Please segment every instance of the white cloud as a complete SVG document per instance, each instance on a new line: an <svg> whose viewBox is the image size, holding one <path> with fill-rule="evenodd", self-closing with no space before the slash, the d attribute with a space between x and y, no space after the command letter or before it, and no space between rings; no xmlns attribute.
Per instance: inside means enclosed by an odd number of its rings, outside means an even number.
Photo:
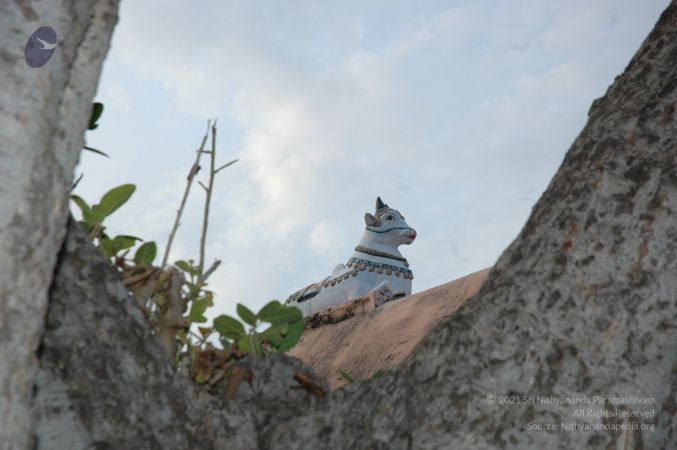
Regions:
<svg viewBox="0 0 677 450"><path fill-rule="evenodd" d="M312 248L320 254L333 254L336 250L337 244L340 244L341 231L335 223L328 220L320 220L313 228L309 238Z"/></svg>
<svg viewBox="0 0 677 450"><path fill-rule="evenodd" d="M568 2L516 0L503 2L465 1L445 9L434 2L372 2L345 4L338 2L207 2L199 7L183 2L168 3L160 13L153 1L124 2L101 92L119 98L119 109L146 126L123 141L124 128L115 133L131 161L162 147L161 169L175 175L147 173L147 179L137 181L143 196L128 206L135 224L163 243L172 220L194 145L202 132L196 122L219 115L219 160L239 157L240 162L217 177L208 253L225 261L212 280L221 308L231 309L237 300L259 306L325 276L337 263L345 261L362 233L364 211L371 210L376 194L401 211L419 232L418 241L404 250L416 273L415 290L425 289L490 265L517 234L539 192L543 190L584 121L588 106L623 68L667 2ZM177 244L177 257L195 252L201 214L201 192L197 188ZM146 133L152 136L142 150L137 143ZM178 128L182 120L191 123L190 128ZM123 88L131 80L139 86Z"/></svg>

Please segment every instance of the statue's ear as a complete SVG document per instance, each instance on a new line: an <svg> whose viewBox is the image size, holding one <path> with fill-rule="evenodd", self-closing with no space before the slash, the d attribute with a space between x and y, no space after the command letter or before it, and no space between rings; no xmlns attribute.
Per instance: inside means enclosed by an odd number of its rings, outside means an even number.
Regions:
<svg viewBox="0 0 677 450"><path fill-rule="evenodd" d="M381 221L380 217L371 214L367 212L364 217L365 221L365 222L367 226L378 227L381 225Z"/></svg>

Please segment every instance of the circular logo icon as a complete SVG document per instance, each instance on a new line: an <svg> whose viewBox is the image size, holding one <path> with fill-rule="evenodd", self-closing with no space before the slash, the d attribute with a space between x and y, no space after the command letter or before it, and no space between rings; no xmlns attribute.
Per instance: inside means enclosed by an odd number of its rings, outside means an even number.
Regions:
<svg viewBox="0 0 677 450"><path fill-rule="evenodd" d="M30 67L37 68L44 66L52 56L56 47L59 43L55 30L47 26L39 28L31 35L26 44L24 52L26 62Z"/></svg>

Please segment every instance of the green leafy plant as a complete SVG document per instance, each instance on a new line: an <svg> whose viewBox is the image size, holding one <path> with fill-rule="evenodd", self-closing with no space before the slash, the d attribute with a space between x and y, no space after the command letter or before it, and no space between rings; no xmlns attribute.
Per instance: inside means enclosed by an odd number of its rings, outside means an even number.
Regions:
<svg viewBox="0 0 677 450"><path fill-rule="evenodd" d="M95 102L92 106L92 111L89 122L88 126L88 130L93 130L98 128L98 120L101 116L103 112L104 106L101 102Z"/></svg>
<svg viewBox="0 0 677 450"><path fill-rule="evenodd" d="M372 374L371 379L374 380L378 379L384 376L387 372L386 370L378 370Z"/></svg>
<svg viewBox="0 0 677 450"><path fill-rule="evenodd" d="M150 266L156 256L157 252L157 247L155 242L151 241L143 244L139 247L135 253L134 260L137 265L142 266Z"/></svg>
<svg viewBox="0 0 677 450"><path fill-rule="evenodd" d="M341 377L342 378L349 384L350 384L354 383L354 379L347 374L347 373L342 370L339 370L339 373Z"/></svg>
<svg viewBox="0 0 677 450"><path fill-rule="evenodd" d="M82 219L79 223L90 239L98 241L98 245L107 258L123 258L119 254L135 246L138 241L143 241L139 237L128 235L118 235L111 238L105 231L104 220L126 203L134 193L136 188L134 184L124 184L110 190L103 195L98 204L90 205L78 195L71 195L71 198L79 208L82 214ZM151 241L140 246L135 253L134 260L137 264L149 266L155 258L157 251L156 243Z"/></svg>
<svg viewBox="0 0 677 450"><path fill-rule="evenodd" d="M221 264L217 259L205 269L206 238L211 194L216 174L238 160L234 160L217 168L215 162L216 126L211 126L211 152L204 149L210 129L210 124L189 172L187 185L159 267L152 266L157 254L157 245L132 235L117 235L112 237L106 233L105 220L127 202L136 190L132 183L118 186L105 193L97 204L90 205L78 195L70 196L82 213L81 227L107 258L112 259L121 276L123 283L134 295L135 302L143 312L157 335L162 346L179 370L198 383L212 385L223 382L228 384L227 398L232 398L240 382L252 375L232 363L247 354L259 356L271 353L288 351L299 341L305 324L300 309L286 306L277 301L272 301L255 313L241 303L237 305L237 318L222 314L213 320L213 326L206 326L208 309L214 305L214 293L207 288L207 279ZM200 169L200 158L204 153L210 156L209 178L206 185L198 181L206 193L198 263L191 260L178 260L172 265L167 264L173 240L178 229L191 186ZM95 129L104 106L95 103L88 129ZM314 389L313 383L300 378L298 383ZM132 259L126 257L138 245ZM217 342L223 346L220 350L214 346Z"/></svg>
<svg viewBox="0 0 677 450"><path fill-rule="evenodd" d="M174 266L181 270L187 278L184 284L184 295L187 301L190 305L188 316L189 320L194 323L204 323L208 320L204 315L208 308L213 307L213 292L208 290L204 289L205 283L200 281L202 273L199 267L193 264L192 260L187 261L179 260L174 263ZM201 340L212 333L212 328L202 328L199 330L202 335Z"/></svg>
<svg viewBox="0 0 677 450"><path fill-rule="evenodd" d="M272 301L267 304L256 314L242 304L237 305L237 313L241 321L227 315L221 315L214 319L214 328L220 335L221 342L227 346L235 346L241 352L259 355L274 352L286 352L295 346L299 340L303 331L304 324L302 314L298 308L286 306L277 301ZM265 324L269 324L263 331L258 329Z"/></svg>
<svg viewBox="0 0 677 450"><path fill-rule="evenodd" d="M103 112L104 106L102 103L96 102L92 104L92 110L89 121L87 130L94 130L98 128L98 121L101 116ZM106 157L110 157L108 155L100 150L87 146L83 146L84 149Z"/></svg>

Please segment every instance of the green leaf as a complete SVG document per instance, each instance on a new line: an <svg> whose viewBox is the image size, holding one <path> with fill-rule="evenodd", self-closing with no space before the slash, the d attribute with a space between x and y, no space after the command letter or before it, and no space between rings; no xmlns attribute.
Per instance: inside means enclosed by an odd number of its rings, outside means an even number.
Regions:
<svg viewBox="0 0 677 450"><path fill-rule="evenodd" d="M185 272L190 274L192 270L192 266L187 262L183 260L179 260L174 263L174 265Z"/></svg>
<svg viewBox="0 0 677 450"><path fill-rule="evenodd" d="M79 223L85 234L88 235L92 232L93 226L90 224L84 221L80 221Z"/></svg>
<svg viewBox="0 0 677 450"><path fill-rule="evenodd" d="M231 339L238 339L247 335L246 334L244 327L241 322L232 317L225 315L221 315L213 320L214 327L224 338Z"/></svg>
<svg viewBox="0 0 677 450"><path fill-rule="evenodd" d="M354 383L354 380L345 372L341 370L339 370L340 375L346 382L350 384Z"/></svg>
<svg viewBox="0 0 677 450"><path fill-rule="evenodd" d="M377 370L377 371L373 373L371 379L374 380L378 379L385 375L387 372L384 370Z"/></svg>
<svg viewBox="0 0 677 450"><path fill-rule="evenodd" d="M262 318L271 315L278 311L283 305L277 300L272 300L260 309L257 315L261 320L268 321Z"/></svg>
<svg viewBox="0 0 677 450"><path fill-rule="evenodd" d="M102 114L104 107L103 103L95 102L93 105L92 111L89 122L88 127L89 130L95 130L98 126L97 122Z"/></svg>
<svg viewBox="0 0 677 450"><path fill-rule="evenodd" d="M200 274L200 268L196 266L192 266L189 262L183 260L179 260L174 263L176 266L185 272L192 276L199 276Z"/></svg>
<svg viewBox="0 0 677 450"><path fill-rule="evenodd" d="M281 352L286 352L292 349L298 342L303 332L304 326L304 321L302 317L296 321L289 324L287 332L282 341L277 350Z"/></svg>
<svg viewBox="0 0 677 450"><path fill-rule="evenodd" d="M193 298L197 298L199 295L201 290L199 286L193 283L189 282L185 282L186 287L188 287L189 292L188 290L187 298L191 299Z"/></svg>
<svg viewBox="0 0 677 450"><path fill-rule="evenodd" d="M83 146L84 149L92 152L103 156L109 158L110 158L110 156L106 154L106 153L95 148L94 148L87 146Z"/></svg>
<svg viewBox="0 0 677 450"><path fill-rule="evenodd" d="M273 348L277 349L281 345L283 340L283 335L287 334L288 328L288 324L279 324L277 325L272 325L268 328L259 334L262 339L267 339Z"/></svg>
<svg viewBox="0 0 677 450"><path fill-rule="evenodd" d="M143 239L136 236L130 235L117 235L122 238L129 239L136 241L143 241Z"/></svg>
<svg viewBox="0 0 677 450"><path fill-rule="evenodd" d="M101 238L100 241L99 245L101 249L106 257L107 258L111 258L115 253L113 247L112 241L110 239L106 238Z"/></svg>
<svg viewBox="0 0 677 450"><path fill-rule="evenodd" d="M127 202L136 189L135 185L131 184L124 184L108 191L102 198L98 206L104 216L108 216L120 207Z"/></svg>
<svg viewBox="0 0 677 450"><path fill-rule="evenodd" d="M93 205L91 211L91 223L93 224L98 223L102 223L104 220L106 216L105 211L98 203L97 205Z"/></svg>
<svg viewBox="0 0 677 450"><path fill-rule="evenodd" d="M247 353L251 353L252 351L251 347L250 342L247 336L240 338L237 343L237 346L240 351Z"/></svg>
<svg viewBox="0 0 677 450"><path fill-rule="evenodd" d="M90 207L85 200L80 197L76 195L71 195L71 198L76 204L80 209L83 217L83 220L90 225L93 225L92 218L92 212Z"/></svg>
<svg viewBox="0 0 677 450"><path fill-rule="evenodd" d="M194 301L192 303L189 315L189 319L194 322L203 323L207 321L207 319L204 314L208 307L212 306L211 300L207 298L202 298Z"/></svg>
<svg viewBox="0 0 677 450"><path fill-rule="evenodd" d="M136 242L142 240L142 239L133 236L123 235L118 235L113 239L113 243L119 251L120 250L130 248L134 246Z"/></svg>
<svg viewBox="0 0 677 450"><path fill-rule="evenodd" d="M243 305L238 303L236 309L237 313L244 322L252 326L256 326L257 318L255 314L249 309Z"/></svg>
<svg viewBox="0 0 677 450"><path fill-rule="evenodd" d="M286 306L281 304L277 301L271 301L261 309L258 315L258 318L263 321L273 324L294 322L302 318L301 310L293 306Z"/></svg>
<svg viewBox="0 0 677 450"><path fill-rule="evenodd" d="M157 252L157 247L154 241L150 241L145 243L138 248L134 256L134 260L137 265L141 265L150 266L152 262L156 256Z"/></svg>
<svg viewBox="0 0 677 450"><path fill-rule="evenodd" d="M260 356L262 354L261 343L261 339L259 335L255 333L246 335L240 338L237 342L238 349L242 351L250 353L256 356Z"/></svg>

